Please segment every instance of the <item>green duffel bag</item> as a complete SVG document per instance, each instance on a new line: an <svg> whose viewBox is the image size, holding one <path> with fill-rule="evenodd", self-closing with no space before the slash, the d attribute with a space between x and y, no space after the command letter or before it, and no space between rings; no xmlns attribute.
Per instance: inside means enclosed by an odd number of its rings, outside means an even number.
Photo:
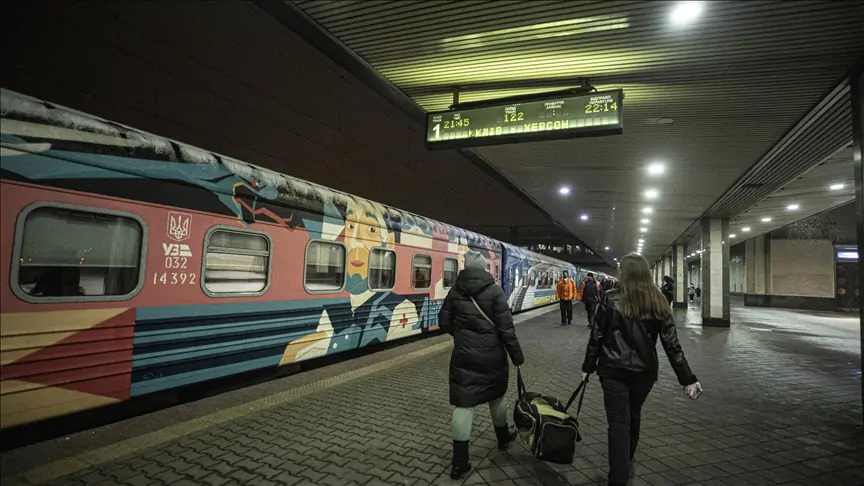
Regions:
<svg viewBox="0 0 864 486"><path fill-rule="evenodd" d="M562 464L572 464L576 443L582 440L578 427L578 415L583 403L586 382L581 382L565 406L557 398L527 391L521 374L521 370L517 368L518 399L514 408L513 421L518 429L520 438L537 459ZM566 412L578 395L579 401L575 417Z"/></svg>

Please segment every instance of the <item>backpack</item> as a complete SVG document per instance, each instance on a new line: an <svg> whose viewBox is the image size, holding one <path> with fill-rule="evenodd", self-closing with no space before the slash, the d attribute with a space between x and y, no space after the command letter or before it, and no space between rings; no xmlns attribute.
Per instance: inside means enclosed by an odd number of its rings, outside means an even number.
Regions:
<svg viewBox="0 0 864 486"><path fill-rule="evenodd" d="M581 382L565 406L557 398L527 391L521 374L521 370L517 368L518 399L514 409L513 419L521 440L537 459L560 464L572 464L576 443L582 440L578 427L578 415L583 403L586 382ZM567 410L575 399L579 394L579 401L575 418L568 415Z"/></svg>
<svg viewBox="0 0 864 486"><path fill-rule="evenodd" d="M583 302L590 302L595 303L599 301L599 295L600 285L597 281L592 279L590 282L586 279L583 283L584 289L581 300Z"/></svg>

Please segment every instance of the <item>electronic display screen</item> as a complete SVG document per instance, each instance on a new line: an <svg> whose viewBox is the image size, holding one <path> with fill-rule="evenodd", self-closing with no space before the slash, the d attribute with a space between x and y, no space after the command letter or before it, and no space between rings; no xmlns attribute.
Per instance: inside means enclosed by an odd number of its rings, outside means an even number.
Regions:
<svg viewBox="0 0 864 486"><path fill-rule="evenodd" d="M576 95L560 95L546 99L518 102L503 103L499 105L431 113L427 115L426 139L428 148L452 148L593 136L623 134L623 90L613 90Z"/></svg>

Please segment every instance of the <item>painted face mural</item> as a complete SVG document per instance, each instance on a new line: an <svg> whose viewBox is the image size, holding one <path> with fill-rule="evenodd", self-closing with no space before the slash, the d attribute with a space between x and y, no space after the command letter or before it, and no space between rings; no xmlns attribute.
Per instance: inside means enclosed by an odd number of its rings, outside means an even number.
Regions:
<svg viewBox="0 0 864 486"><path fill-rule="evenodd" d="M466 239L460 237L459 244L457 250L458 254L459 268L460 270L465 268L465 256L467 252L468 252L470 248Z"/></svg>
<svg viewBox="0 0 864 486"><path fill-rule="evenodd" d="M347 272L348 278L346 288L351 294L359 294L368 291L368 276L369 254L372 248L384 248L392 246L390 234L386 229L385 221L381 210L372 206L352 201L346 208L344 227L344 242L348 249L347 262Z"/></svg>

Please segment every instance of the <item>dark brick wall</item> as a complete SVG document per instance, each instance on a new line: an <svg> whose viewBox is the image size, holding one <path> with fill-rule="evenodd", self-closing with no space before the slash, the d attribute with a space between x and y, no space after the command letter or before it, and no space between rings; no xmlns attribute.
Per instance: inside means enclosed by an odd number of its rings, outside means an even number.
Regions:
<svg viewBox="0 0 864 486"><path fill-rule="evenodd" d="M5 2L1 8L3 87L61 104L292 175L505 239L508 225L546 225L550 222L539 212L454 152L427 151L423 144L423 127L250 3L237 2Z"/></svg>
<svg viewBox="0 0 864 486"><path fill-rule="evenodd" d="M809 217L776 230L771 233L771 239L817 239L830 240L835 244L855 244L857 239L855 226L856 218L854 204L851 202L835 208Z"/></svg>

